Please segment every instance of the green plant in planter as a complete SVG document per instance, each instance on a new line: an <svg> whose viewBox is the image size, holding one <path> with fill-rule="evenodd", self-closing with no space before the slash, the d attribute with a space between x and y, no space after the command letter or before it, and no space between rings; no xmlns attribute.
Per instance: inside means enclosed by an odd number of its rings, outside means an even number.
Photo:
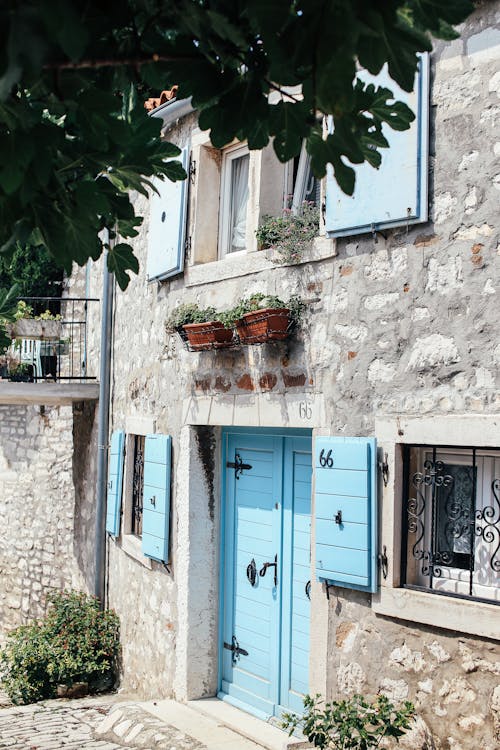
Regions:
<svg viewBox="0 0 500 750"><path fill-rule="evenodd" d="M410 722L416 712L411 702L405 702L397 709L385 695L380 695L371 703L358 693L350 698L325 704L318 695L314 698L307 695L304 700L304 712L302 716L287 713L283 714L283 728L288 729L291 735L298 727L315 747L333 750L375 750L384 738L394 738L397 742L410 726Z"/></svg>
<svg viewBox="0 0 500 750"><path fill-rule="evenodd" d="M26 363L18 363L9 367L8 371L9 379L14 382L29 381L32 379L32 366Z"/></svg>
<svg viewBox="0 0 500 750"><path fill-rule="evenodd" d="M276 261L280 264L285 265L299 263L302 259L304 251L309 247L312 241L319 233L319 220L320 216L319 209L310 202L304 202L299 212L295 214L288 208L283 210L282 216L276 217L267 215L263 217L262 223L256 231L257 242L261 249L272 248L276 251Z"/></svg>
<svg viewBox="0 0 500 750"><path fill-rule="evenodd" d="M284 302L281 298L271 295L266 295L262 293L257 293L249 297L244 298L234 307L228 310L218 314L218 319L223 323L226 328L234 327L237 321L241 319L246 313L268 308L275 309L288 308L290 311L290 318L291 322L295 327L299 322L302 314L305 308L303 301L297 296L292 296L288 302Z"/></svg>
<svg viewBox="0 0 500 750"><path fill-rule="evenodd" d="M199 323L206 322L218 319L218 315L214 307L200 308L196 303L184 303L175 308L167 320L165 325L168 332L172 332L179 331L185 325L193 323Z"/></svg>
<svg viewBox="0 0 500 750"><path fill-rule="evenodd" d="M9 633L7 645L0 651L0 681L13 703L20 704L31 703L55 696L59 684L70 686L78 682L86 682L91 690L97 690L107 677L108 687L112 685L116 675L119 646L119 624L117 616L112 610L101 611L98 600L83 593L71 591L53 593L50 598L50 606L44 619L17 628Z"/></svg>

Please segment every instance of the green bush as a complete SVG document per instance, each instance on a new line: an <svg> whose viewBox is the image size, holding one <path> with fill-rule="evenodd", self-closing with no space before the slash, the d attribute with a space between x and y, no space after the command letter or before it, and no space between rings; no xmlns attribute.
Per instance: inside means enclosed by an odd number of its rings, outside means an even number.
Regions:
<svg viewBox="0 0 500 750"><path fill-rule="evenodd" d="M31 703L55 696L59 684L70 686L78 682L88 683L90 691L96 690L104 681L113 684L116 674L119 645L119 624L117 616L112 610L101 612L97 598L78 592L56 592L51 595L49 608L46 617L29 625L21 626L9 633L7 645L0 651L0 679L5 690L14 704Z"/></svg>
<svg viewBox="0 0 500 750"><path fill-rule="evenodd" d="M276 252L276 262L280 264L296 264L301 262L305 250L310 246L312 241L319 233L319 226L320 214L319 209L310 202L304 202L297 214L293 213L291 209L284 209L281 216L275 217L267 215L263 216L262 223L256 231L257 241L260 248L274 248Z"/></svg>
<svg viewBox="0 0 500 750"><path fill-rule="evenodd" d="M315 698L307 695L304 700L304 715L283 714L283 727L290 730L290 736L299 726L310 743L319 748L334 750L371 750L379 747L383 738L393 738L397 741L406 732L415 713L414 707L409 701L396 708L385 695L380 695L371 703L358 693L351 698L331 703L324 703L318 694Z"/></svg>

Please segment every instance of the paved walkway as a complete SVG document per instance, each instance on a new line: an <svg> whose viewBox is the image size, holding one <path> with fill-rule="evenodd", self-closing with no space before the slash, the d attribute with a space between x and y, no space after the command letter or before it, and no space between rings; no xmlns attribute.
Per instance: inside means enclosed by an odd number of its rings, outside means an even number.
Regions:
<svg viewBox="0 0 500 750"><path fill-rule="evenodd" d="M125 747L134 750L262 750L270 744L251 741L226 726L222 726L219 720L201 714L186 706L182 706L172 701L156 701L143 704L126 700L121 695L110 695L69 700L65 699L47 701L26 706L6 705L5 696L0 694L0 750L120 750Z"/></svg>

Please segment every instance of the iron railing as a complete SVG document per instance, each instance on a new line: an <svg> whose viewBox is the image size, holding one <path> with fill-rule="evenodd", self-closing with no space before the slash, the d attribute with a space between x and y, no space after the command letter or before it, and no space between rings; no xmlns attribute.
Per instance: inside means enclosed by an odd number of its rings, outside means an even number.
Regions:
<svg viewBox="0 0 500 750"><path fill-rule="evenodd" d="M430 591L440 594L500 603L500 450L435 446L406 446L404 460L404 487L402 529L402 584L407 587Z"/></svg>
<svg viewBox="0 0 500 750"><path fill-rule="evenodd" d="M99 312L98 298L72 297L22 297L21 299L31 310L30 317L18 322L13 330L20 329L20 334L11 347L11 357L27 367L20 369L28 372L19 379L37 382L49 381L66 382L91 382L97 380L99 368L98 355L90 358L88 337L90 312L97 325Z"/></svg>

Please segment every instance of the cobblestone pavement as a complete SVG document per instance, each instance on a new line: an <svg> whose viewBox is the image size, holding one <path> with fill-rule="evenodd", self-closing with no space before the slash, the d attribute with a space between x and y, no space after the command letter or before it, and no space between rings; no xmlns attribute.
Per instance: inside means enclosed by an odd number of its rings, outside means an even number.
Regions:
<svg viewBox="0 0 500 750"><path fill-rule="evenodd" d="M135 750L204 750L205 745L148 713L137 704L117 702L117 695L73 700L53 700L26 706L7 705L4 696L0 696L0 730L0 750L91 750L121 750L126 747Z"/></svg>
<svg viewBox="0 0 500 750"><path fill-rule="evenodd" d="M111 703L101 699L63 700L55 700L32 705L0 708L0 749L15 750L119 750L124 746L93 737L93 732L108 712Z"/></svg>

